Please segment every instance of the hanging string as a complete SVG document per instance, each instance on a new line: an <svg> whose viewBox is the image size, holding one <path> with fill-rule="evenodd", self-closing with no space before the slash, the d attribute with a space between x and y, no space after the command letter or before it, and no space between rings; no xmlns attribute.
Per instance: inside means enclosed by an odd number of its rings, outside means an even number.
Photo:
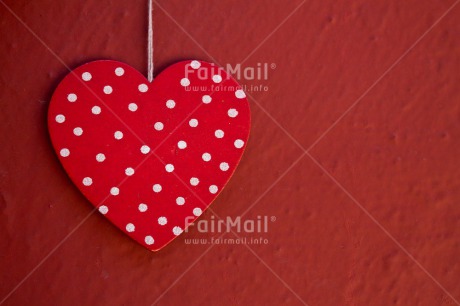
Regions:
<svg viewBox="0 0 460 306"><path fill-rule="evenodd" d="M153 81L153 73L154 69L153 56L153 50L154 52L153 45L153 24L152 17L153 9L152 0L149 0L148 13L148 65L148 81L151 82Z"/></svg>

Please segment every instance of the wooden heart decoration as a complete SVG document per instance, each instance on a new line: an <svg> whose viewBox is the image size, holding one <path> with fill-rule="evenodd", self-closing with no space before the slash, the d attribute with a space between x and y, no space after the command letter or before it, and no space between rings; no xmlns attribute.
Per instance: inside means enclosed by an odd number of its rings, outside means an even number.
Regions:
<svg viewBox="0 0 460 306"><path fill-rule="evenodd" d="M73 182L93 205L106 217L129 236L145 247L153 251L159 250L179 235L207 208L223 189L235 170L241 158L248 139L250 128L250 108L244 92L235 80L222 69L213 64L201 61L186 61L177 63L167 68L151 83L138 71L126 64L115 61L104 60L91 62L80 66L64 78L53 94L48 113L48 126L52 142L60 161Z"/></svg>

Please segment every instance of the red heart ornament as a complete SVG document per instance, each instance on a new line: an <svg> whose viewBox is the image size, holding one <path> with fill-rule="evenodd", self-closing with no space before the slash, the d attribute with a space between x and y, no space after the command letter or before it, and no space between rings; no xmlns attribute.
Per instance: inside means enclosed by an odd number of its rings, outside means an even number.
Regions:
<svg viewBox="0 0 460 306"><path fill-rule="evenodd" d="M53 94L48 113L48 126L52 142L61 163L74 183L91 203L106 217L129 236L145 247L153 251L159 250L179 235L207 208L223 189L235 170L241 158L248 139L250 127L250 108L244 92L235 80L222 69L213 64L201 61L186 61L177 63L167 68L151 83L140 73L128 65L116 61L104 60L91 62L80 66L64 78Z"/></svg>

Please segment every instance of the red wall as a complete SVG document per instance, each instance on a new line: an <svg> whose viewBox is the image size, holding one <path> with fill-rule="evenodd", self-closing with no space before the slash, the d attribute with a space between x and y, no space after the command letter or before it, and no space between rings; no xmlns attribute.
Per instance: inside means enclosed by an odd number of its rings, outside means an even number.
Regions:
<svg viewBox="0 0 460 306"><path fill-rule="evenodd" d="M154 10L155 72L177 61L194 58L253 67L260 63L276 64L265 80L239 80L243 85L267 86L269 91L251 92L252 128L248 148L236 173L212 207L220 217L236 217L251 207L245 217L276 216L264 237L270 241L265 245L185 245L185 239L213 237L193 229L156 254L139 246L98 214L90 215L92 207L69 181L51 148L46 126L46 111L53 90L69 70L91 60L108 58L124 61L146 74L147 1L71 0L5 0L0 3L0 297L7 305L152 305L316 305L455 305L460 299L460 205L460 93L458 85L460 81L460 5L450 10L454 0L424 1L319 1L159 1ZM208 211L200 218L211 221L212 213ZM257 239L260 234L240 234Z"/></svg>

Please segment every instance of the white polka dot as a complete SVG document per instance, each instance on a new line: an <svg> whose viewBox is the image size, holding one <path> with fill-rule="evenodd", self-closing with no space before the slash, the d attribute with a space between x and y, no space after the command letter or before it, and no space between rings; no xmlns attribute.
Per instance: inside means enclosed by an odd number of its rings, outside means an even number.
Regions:
<svg viewBox="0 0 460 306"><path fill-rule="evenodd" d="M165 167L166 171L169 172L173 172L174 170L174 166L171 164L167 164Z"/></svg>
<svg viewBox="0 0 460 306"><path fill-rule="evenodd" d="M140 150L141 150L141 153L146 154L148 154L150 151L150 147L146 145L143 145Z"/></svg>
<svg viewBox="0 0 460 306"><path fill-rule="evenodd" d="M119 188L115 187L112 187L110 190L111 195L115 196L119 195Z"/></svg>
<svg viewBox="0 0 460 306"><path fill-rule="evenodd" d="M193 210L193 214L198 217L199 216L202 214L202 209L197 207L198 208L194 208Z"/></svg>
<svg viewBox="0 0 460 306"><path fill-rule="evenodd" d="M242 99L246 97L246 96L243 90L239 89L240 90L235 91L235 95L238 99Z"/></svg>
<svg viewBox="0 0 460 306"><path fill-rule="evenodd" d="M206 104L209 104L212 100L211 96L207 95L204 95L202 98L202 102Z"/></svg>
<svg viewBox="0 0 460 306"><path fill-rule="evenodd" d="M200 68L201 64L199 61L195 60L193 60L190 65L193 69L197 69Z"/></svg>
<svg viewBox="0 0 460 306"><path fill-rule="evenodd" d="M155 130L159 131L163 130L164 126L165 125L161 122L156 122L154 125Z"/></svg>
<svg viewBox="0 0 460 306"><path fill-rule="evenodd" d="M141 84L138 86L138 90L143 93L147 92L148 90L148 86L145 84Z"/></svg>
<svg viewBox="0 0 460 306"><path fill-rule="evenodd" d="M150 236L146 236L144 240L147 245L152 245L154 243L154 239L153 237L149 235Z"/></svg>
<svg viewBox="0 0 460 306"><path fill-rule="evenodd" d="M55 121L58 123L63 123L65 120L65 116L61 114L60 114L55 117Z"/></svg>
<svg viewBox="0 0 460 306"><path fill-rule="evenodd" d="M90 81L92 77L91 73L87 72L84 72L82 75L82 79L85 81Z"/></svg>
<svg viewBox="0 0 460 306"><path fill-rule="evenodd" d="M118 140L122 139L123 137L123 133L120 131L116 131L114 134L114 138Z"/></svg>
<svg viewBox="0 0 460 306"><path fill-rule="evenodd" d="M68 94L67 98L69 102L75 102L77 99L77 95L73 93L69 94Z"/></svg>
<svg viewBox="0 0 460 306"><path fill-rule="evenodd" d="M100 205L98 209L100 213L104 215L107 214L108 210L108 207L104 205Z"/></svg>
<svg viewBox="0 0 460 306"><path fill-rule="evenodd" d="M104 154L102 153L100 153L96 155L96 160L99 162L103 162L106 158Z"/></svg>
<svg viewBox="0 0 460 306"><path fill-rule="evenodd" d="M207 162L211 160L211 154L209 153L206 153L202 154L202 157L203 161Z"/></svg>
<svg viewBox="0 0 460 306"><path fill-rule="evenodd" d="M229 117L234 118L238 115L238 111L237 110L232 108L233 109L229 109L228 111L228 115Z"/></svg>
<svg viewBox="0 0 460 306"><path fill-rule="evenodd" d="M67 157L71 154L70 153L69 149L65 148L64 148L60 150L60 155L63 157Z"/></svg>
<svg viewBox="0 0 460 306"><path fill-rule="evenodd" d="M160 192L161 192L162 188L163 187L159 184L154 184L153 187L153 191L157 193Z"/></svg>
<svg viewBox="0 0 460 306"><path fill-rule="evenodd" d="M189 122L190 127L197 127L198 125L198 120L196 119L191 119Z"/></svg>
<svg viewBox="0 0 460 306"><path fill-rule="evenodd" d="M185 141L181 140L182 141L179 141L177 145L179 149L185 149L187 147L187 143Z"/></svg>
<svg viewBox="0 0 460 306"><path fill-rule="evenodd" d="M174 100L168 100L166 103L167 108L171 109L175 107L176 104Z"/></svg>
<svg viewBox="0 0 460 306"><path fill-rule="evenodd" d="M214 75L212 78L212 80L216 83L220 83L222 81L222 77L219 75Z"/></svg>
<svg viewBox="0 0 460 306"><path fill-rule="evenodd" d="M184 231L178 226L175 226L173 229L173 231L174 235L178 236L179 235Z"/></svg>
<svg viewBox="0 0 460 306"><path fill-rule="evenodd" d="M163 217L159 217L158 220L158 224L161 225L166 225L167 223L167 218L162 216Z"/></svg>
<svg viewBox="0 0 460 306"><path fill-rule="evenodd" d="M129 167L125 169L125 174L128 176L132 176L135 172L133 168Z"/></svg>
<svg viewBox="0 0 460 306"><path fill-rule="evenodd" d="M185 203L185 199L183 197L180 197L176 198L176 204L179 205L184 205Z"/></svg>
<svg viewBox="0 0 460 306"><path fill-rule="evenodd" d="M187 78L183 78L182 80L181 78L180 84L184 87L189 86L190 84L190 80Z"/></svg>
<svg viewBox="0 0 460 306"><path fill-rule="evenodd" d="M225 171L227 171L229 168L229 164L225 162L221 162L219 168L220 166L220 170Z"/></svg>
<svg viewBox="0 0 460 306"><path fill-rule="evenodd" d="M119 67L115 69L115 74L118 76L122 76L124 73L124 69L120 67Z"/></svg>
<svg viewBox="0 0 460 306"><path fill-rule="evenodd" d="M128 105L128 109L133 112L135 112L138 108L137 104L133 103L131 103Z"/></svg>
<svg viewBox="0 0 460 306"><path fill-rule="evenodd" d="M139 204L138 208L140 212L144 212L147 211L148 207L146 204L142 203L140 204Z"/></svg>
<svg viewBox="0 0 460 306"><path fill-rule="evenodd" d="M111 94L113 91L112 87L107 85L108 86L104 86L103 90L105 94Z"/></svg>
<svg viewBox="0 0 460 306"><path fill-rule="evenodd" d="M195 177L192 177L190 180L190 184L193 186L197 186L199 183L199 179Z"/></svg>
<svg viewBox="0 0 460 306"><path fill-rule="evenodd" d="M210 193L214 194L217 193L218 189L219 188L215 185L211 185L209 188Z"/></svg>
<svg viewBox="0 0 460 306"><path fill-rule="evenodd" d="M73 133L77 136L81 136L83 133L83 129L81 127L77 127L73 129Z"/></svg>
<svg viewBox="0 0 460 306"><path fill-rule="evenodd" d="M135 227L134 224L130 223L129 222L126 226L126 231L129 232L133 232L135 231Z"/></svg>
<svg viewBox="0 0 460 306"><path fill-rule="evenodd" d="M85 177L82 181L82 182L84 186L88 186L92 185L93 181L92 182L92 178L88 177Z"/></svg>
<svg viewBox="0 0 460 306"><path fill-rule="evenodd" d="M224 133L223 131L219 129L220 130L216 130L215 133L215 137L219 138L223 138L224 137Z"/></svg>
<svg viewBox="0 0 460 306"><path fill-rule="evenodd" d="M237 149L238 147L238 149L243 147L244 145L244 141L240 139L236 139L238 140L235 140L234 145Z"/></svg>
<svg viewBox="0 0 460 306"><path fill-rule="evenodd" d="M93 114L97 115L101 113L101 108L98 106L93 106L91 111L92 111Z"/></svg>

